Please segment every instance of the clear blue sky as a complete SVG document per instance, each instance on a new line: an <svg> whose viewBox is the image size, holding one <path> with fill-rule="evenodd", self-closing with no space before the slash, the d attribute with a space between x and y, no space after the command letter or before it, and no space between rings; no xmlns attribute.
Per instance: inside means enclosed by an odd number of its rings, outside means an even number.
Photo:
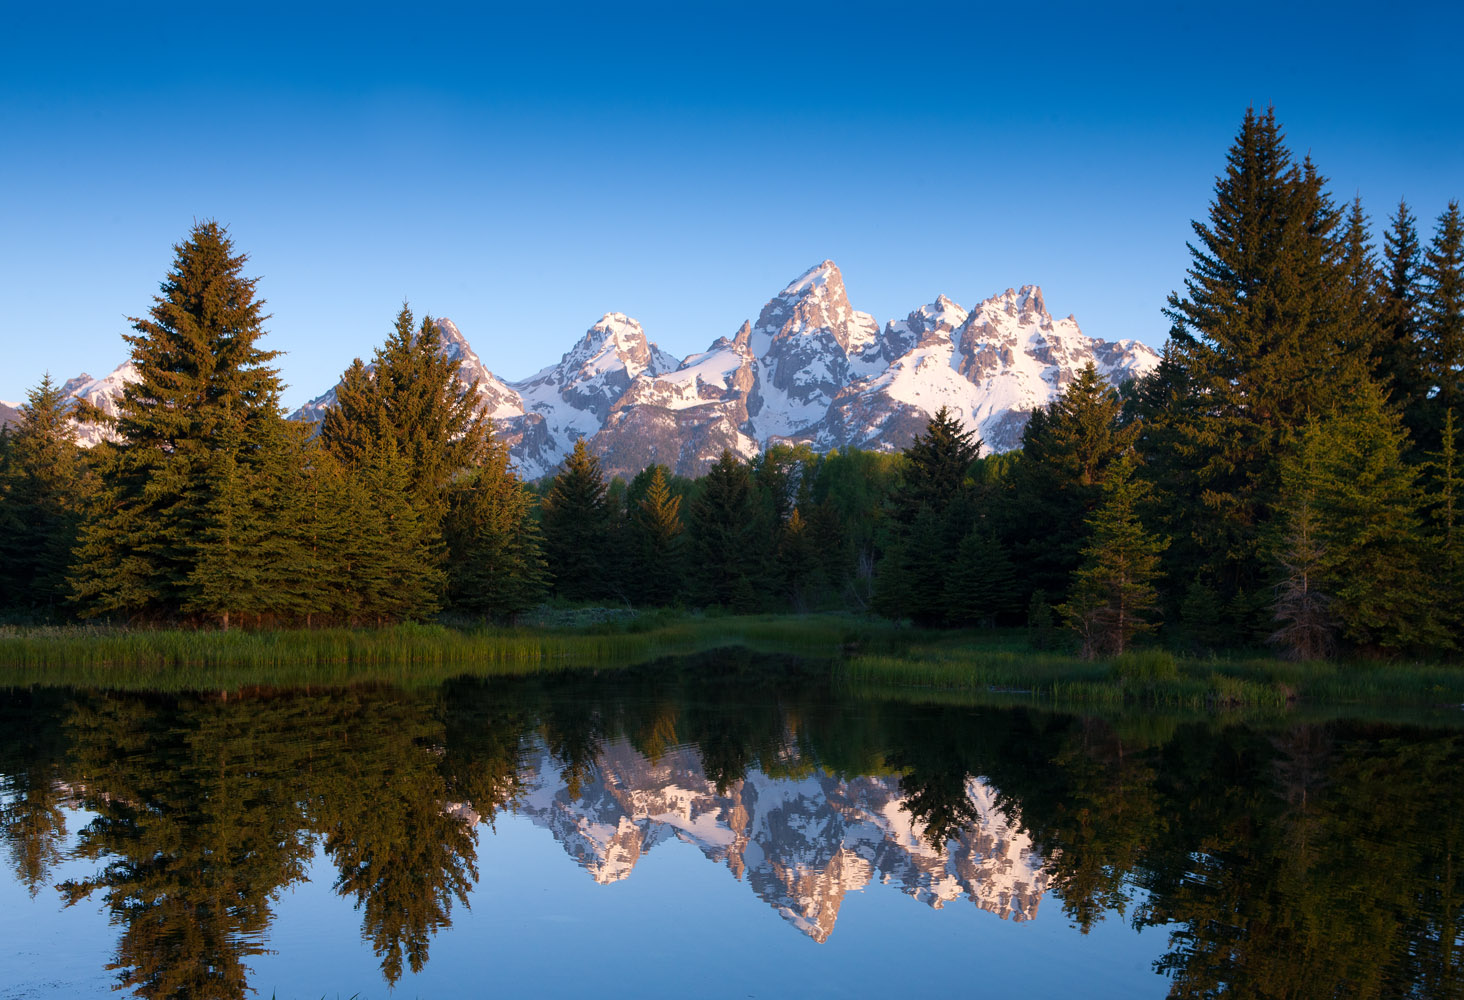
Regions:
<svg viewBox="0 0 1464 1000"><path fill-rule="evenodd" d="M1012 285L1040 283L1055 314L1074 313L1090 335L1164 341L1163 297L1183 282L1190 219L1202 216L1246 105L1274 104L1295 152L1311 152L1339 198L1359 193L1379 224L1405 195L1428 230L1449 198L1464 197L1464 93L1459 5L1253 5L1179 3L1159 5L680 4L522 4L496 12L474 5L424 16L403 6L147 5L6 6L0 49L0 399L19 400L41 375L103 374L125 358L126 317L143 313L194 218L227 224L270 306L267 346L280 350L290 407L329 387L348 362L382 340L400 303L454 319L496 373L518 379L553 361L606 310L630 313L666 350L685 355L732 331L787 281L826 256L841 265L853 304L885 322L945 293L966 306Z"/></svg>

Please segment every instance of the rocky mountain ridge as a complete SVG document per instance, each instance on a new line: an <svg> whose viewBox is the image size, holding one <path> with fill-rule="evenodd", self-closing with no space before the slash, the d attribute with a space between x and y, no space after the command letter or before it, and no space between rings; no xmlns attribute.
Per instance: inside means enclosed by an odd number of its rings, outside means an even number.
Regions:
<svg viewBox="0 0 1464 1000"><path fill-rule="evenodd" d="M505 381L488 368L451 319L436 321L444 352L460 360L463 386L476 383L481 411L491 419L525 479L553 473L578 438L585 437L608 474L630 476L655 461L683 475L700 475L724 448L749 458L775 442L807 443L819 451L850 447L887 451L901 450L941 406L948 406L968 426L977 430L988 452L1014 449L1032 409L1050 403L1090 360L1113 383L1144 375L1158 364L1158 354L1137 340L1105 341L1084 336L1074 318L1053 319L1037 285L1007 290L967 310L944 295L881 327L872 315L852 308L839 268L827 259L789 283L731 336L718 338L708 349L678 360L652 343L639 323L622 313L606 313L557 362L520 381ZM126 364L101 381L82 376L67 383L68 391L115 411L111 396L134 374ZM290 414L293 419L317 422L335 401L334 387ZM84 444L95 444L103 432L83 427Z"/></svg>

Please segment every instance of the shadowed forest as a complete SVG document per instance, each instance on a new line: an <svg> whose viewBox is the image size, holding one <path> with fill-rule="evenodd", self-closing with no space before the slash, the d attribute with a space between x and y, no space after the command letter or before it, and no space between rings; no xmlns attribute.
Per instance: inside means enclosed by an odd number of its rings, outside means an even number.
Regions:
<svg viewBox="0 0 1464 1000"><path fill-rule="evenodd" d="M1164 307L1173 327L1158 370L1138 382L1111 387L1090 367L1030 418L1019 450L996 455L942 410L899 455L772 446L750 461L727 452L694 481L652 465L629 482L607 481L582 441L549 480L523 483L432 333L405 305L369 365L359 359L344 373L336 405L317 428L285 420L274 351L262 347L264 302L223 226L205 221L189 232L149 309L126 338L141 381L126 387L116 420L71 400L46 376L29 395L19 425L0 433L0 610L17 625L84 619L229 628L371 625L405 621L512 621L549 599L643 607L724 608L741 612L855 610L932 626L1032 625L1034 635L1062 634L1089 658L1120 654L1139 641L1195 652L1270 644L1281 656L1456 659L1464 627L1464 531L1460 525L1459 423L1464 420L1464 219L1453 201L1424 230L1406 202L1391 209L1378 247L1361 200L1336 202L1316 164L1291 154L1273 112L1247 113L1216 181L1208 218L1194 222L1187 280ZM110 422L114 440L85 451L75 445L71 420Z"/></svg>

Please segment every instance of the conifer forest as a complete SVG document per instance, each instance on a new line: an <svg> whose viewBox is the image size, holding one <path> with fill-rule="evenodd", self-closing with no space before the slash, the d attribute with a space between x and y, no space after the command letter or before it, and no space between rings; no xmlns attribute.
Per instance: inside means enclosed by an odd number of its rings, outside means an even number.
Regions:
<svg viewBox="0 0 1464 1000"><path fill-rule="evenodd" d="M582 440L553 477L525 483L438 345L432 321L408 308L384 318L372 358L345 370L334 406L318 426L285 420L275 350L266 345L263 291L223 224L198 222L178 245L161 287L126 339L140 380L125 389L108 443L78 448L72 422L114 420L67 397L47 375L30 391L19 423L0 434L0 615L18 624L89 620L226 629L361 626L420 620L511 622L548 600L761 613L847 610L938 628L1055 625L1084 657L1112 657L1139 643L1195 652L1267 646L1283 657L1458 660L1464 640L1464 470L1464 224L1459 205L1387 205L1380 246L1361 198L1340 202L1311 158L1297 158L1272 111L1247 112L1216 180L1207 217L1193 221L1185 282L1161 305L1172 327L1156 372L1114 388L1090 366L1027 424L1019 449L995 455L944 409L898 454L773 445L750 461L727 452L696 480L653 464L628 481L607 478Z"/></svg>

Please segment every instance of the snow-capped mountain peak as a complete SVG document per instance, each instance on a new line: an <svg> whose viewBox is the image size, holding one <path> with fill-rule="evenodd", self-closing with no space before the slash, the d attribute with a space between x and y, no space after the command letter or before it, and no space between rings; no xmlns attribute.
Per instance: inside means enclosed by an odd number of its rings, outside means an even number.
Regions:
<svg viewBox="0 0 1464 1000"><path fill-rule="evenodd" d="M1158 354L1134 340L1104 341L1085 336L1072 316L1054 321L1037 284L1008 289L967 310L944 294L883 326L851 305L841 271L826 259L795 278L763 305L755 320L680 361L657 348L637 321L622 312L606 312L556 362L524 380L508 382L491 372L456 325L447 317L435 321L444 354L460 361L463 387L477 382L480 412L491 419L501 440L508 444L522 476L533 479L554 471L579 437L586 437L608 474L633 475L653 461L686 475L699 475L725 448L748 458L776 440L804 441L822 449L853 446L888 451L903 448L943 404L977 430L989 452L1016 447L1031 410L1051 402L1089 360L1114 384L1149 372L1158 364ZM128 364L99 380L80 375L65 387L113 414L123 385L137 376ZM297 410L294 418L318 422L336 399L334 388ZM84 444L101 440L101 427L81 428Z"/></svg>

